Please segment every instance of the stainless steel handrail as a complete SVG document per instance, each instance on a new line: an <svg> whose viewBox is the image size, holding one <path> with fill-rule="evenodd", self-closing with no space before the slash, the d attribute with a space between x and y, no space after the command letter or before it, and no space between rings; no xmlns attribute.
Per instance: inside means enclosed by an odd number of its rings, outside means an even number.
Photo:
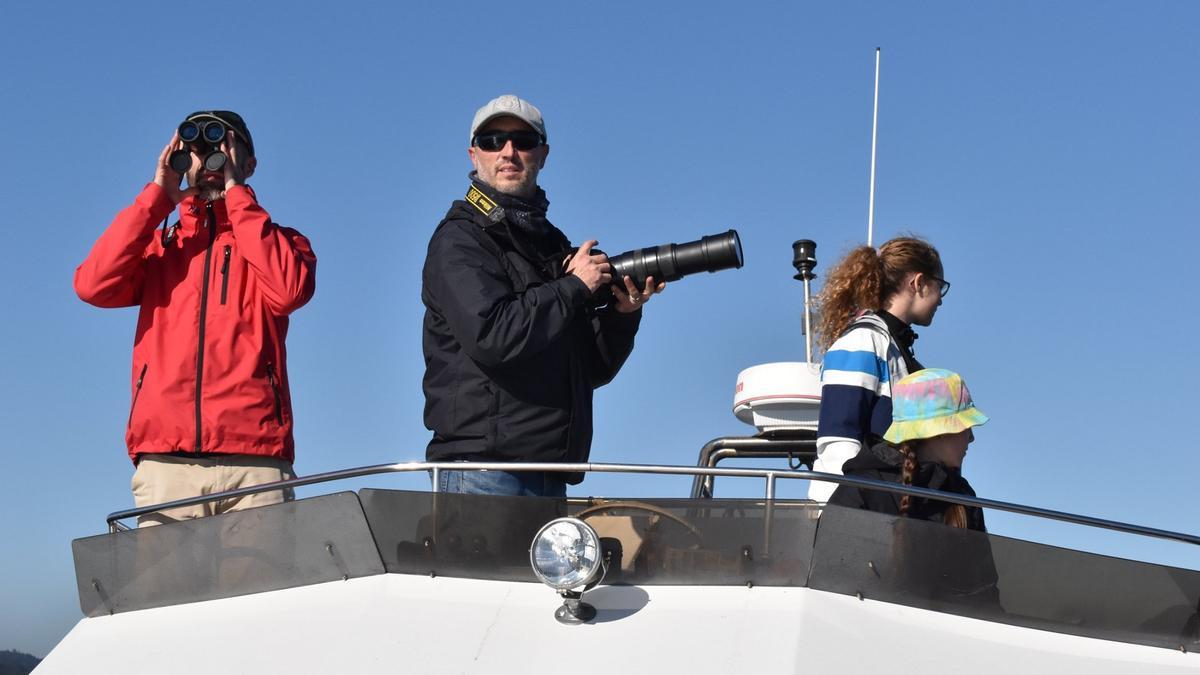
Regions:
<svg viewBox="0 0 1200 675"><path fill-rule="evenodd" d="M714 438L701 448L696 467L715 467L720 460L728 458L758 459L771 458L798 458L811 469L816 456L816 430L790 430L786 432L765 432L756 436L724 437ZM698 499L713 496L713 476L695 476L690 497Z"/></svg>
<svg viewBox="0 0 1200 675"><path fill-rule="evenodd" d="M175 500L159 504L113 512L107 516L106 521L111 531L115 531L115 525L119 520L136 517L172 508L188 506L264 492L385 473L409 471L405 467L409 464L381 464L316 474L298 478L272 482L231 490Z"/></svg>
<svg viewBox="0 0 1200 675"><path fill-rule="evenodd" d="M475 470L559 472L570 473L620 473L760 478L766 481L765 499L769 505L774 502L775 482L780 478L799 480L817 480L898 494L929 498L951 503L998 510L1143 536L1200 545L1200 536L1192 535L1037 507L854 477L804 470L781 470L738 468L727 469L689 466L592 463L426 462L405 462L390 464L381 464L318 474L166 502L159 504L113 512L105 518L111 532L118 531L118 521L172 508L187 506L263 492L385 473L430 472L435 476L440 470Z"/></svg>

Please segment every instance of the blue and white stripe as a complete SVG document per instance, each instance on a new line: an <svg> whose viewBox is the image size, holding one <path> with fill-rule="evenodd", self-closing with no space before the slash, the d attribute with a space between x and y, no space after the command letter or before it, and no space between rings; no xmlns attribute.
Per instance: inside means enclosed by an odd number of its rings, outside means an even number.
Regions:
<svg viewBox="0 0 1200 675"><path fill-rule="evenodd" d="M856 326L833 343L824 358L822 372L822 398L818 427L816 471L841 474L844 461L856 455L868 433L884 434L890 425L892 417L891 385L906 375L907 371L900 349L891 338L885 322L875 314L869 312L856 319ZM817 501L827 501L836 486L832 483L813 481L809 488L809 497Z"/></svg>
<svg viewBox="0 0 1200 675"><path fill-rule="evenodd" d="M818 449L825 443L835 440L862 441L868 433L884 434L891 422L891 384L908 373L899 348L892 339L883 320L873 313L866 313L856 321L857 326L836 340L825 355L822 372L822 400L818 434Z"/></svg>

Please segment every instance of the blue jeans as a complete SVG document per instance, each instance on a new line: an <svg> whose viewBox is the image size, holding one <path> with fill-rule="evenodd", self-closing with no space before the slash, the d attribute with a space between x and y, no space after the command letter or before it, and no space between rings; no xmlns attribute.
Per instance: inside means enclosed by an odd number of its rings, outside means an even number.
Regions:
<svg viewBox="0 0 1200 675"><path fill-rule="evenodd" d="M522 496L566 497L566 485L557 474L538 472L477 471L440 470L438 491L452 493Z"/></svg>

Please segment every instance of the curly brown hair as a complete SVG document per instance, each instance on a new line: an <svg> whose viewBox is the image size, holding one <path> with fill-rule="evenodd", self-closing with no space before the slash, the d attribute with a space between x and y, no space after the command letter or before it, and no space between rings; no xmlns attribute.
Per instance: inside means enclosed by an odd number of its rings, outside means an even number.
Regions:
<svg viewBox="0 0 1200 675"><path fill-rule="evenodd" d="M931 276L938 276L942 267L940 255L934 247L923 239L912 237L898 237L885 242L877 251L869 246L861 246L853 249L829 271L826 282L818 297L819 322L817 327L818 345L822 351L827 350L859 313L865 310L880 310L899 291L908 274L918 272Z"/></svg>

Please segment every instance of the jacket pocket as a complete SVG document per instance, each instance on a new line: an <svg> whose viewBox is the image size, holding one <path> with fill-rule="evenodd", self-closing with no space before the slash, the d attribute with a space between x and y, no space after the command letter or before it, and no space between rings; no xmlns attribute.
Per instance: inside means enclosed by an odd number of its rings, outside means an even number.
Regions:
<svg viewBox="0 0 1200 675"><path fill-rule="evenodd" d="M221 283L220 304L225 306L227 299L227 293L229 278L231 251L231 245L225 245L223 251L223 259L220 271L222 279Z"/></svg>
<svg viewBox="0 0 1200 675"><path fill-rule="evenodd" d="M282 402L279 386L273 363L267 363L267 373L268 379L274 398L274 410L277 423L281 426L283 425Z"/></svg>
<svg viewBox="0 0 1200 675"><path fill-rule="evenodd" d="M135 385L135 391L131 402L129 416L127 423L127 430L131 427L133 414L137 403L146 373L148 368L148 364L144 364Z"/></svg>

